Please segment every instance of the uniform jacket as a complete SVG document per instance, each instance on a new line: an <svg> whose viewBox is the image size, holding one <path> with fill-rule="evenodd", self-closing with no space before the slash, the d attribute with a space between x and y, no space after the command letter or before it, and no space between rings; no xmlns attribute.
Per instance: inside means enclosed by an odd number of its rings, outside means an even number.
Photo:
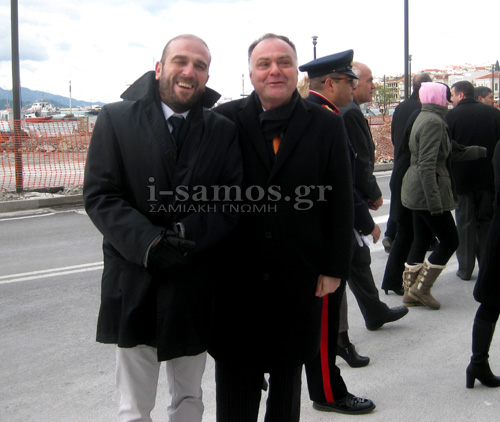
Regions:
<svg viewBox="0 0 500 422"><path fill-rule="evenodd" d="M262 109L254 91L249 97L218 106L216 110L236 123L242 152L244 173L243 191L252 192L253 201L247 197L242 203L242 212L236 230L229 236L215 296L214 313L214 336L209 351L217 360L235 362L268 370L273 368L297 366L314 358L319 351L322 299L314 296L319 274L346 279L349 273L353 219L352 186L346 134L340 117L323 108L299 98L290 117L274 162L267 152L259 118ZM257 192L264 192L262 199L258 200Z"/></svg>
<svg viewBox="0 0 500 422"><path fill-rule="evenodd" d="M438 214L454 209L456 201L454 188L449 168L452 157L452 145L449 138L445 117L448 110L447 107L431 104L423 104L421 111L414 123L410 135L409 146L411 154L410 166L403 179L401 194L402 204L407 208L414 210L425 210L433 214ZM484 148L475 147L471 147L453 153L453 159L460 160L467 160L476 159L486 154Z"/></svg>
<svg viewBox="0 0 500 422"><path fill-rule="evenodd" d="M122 96L126 101L106 105L100 113L91 139L85 171L84 194L85 207L90 218L103 235L104 270L102 277L101 303L97 329L97 341L105 343L115 343L122 347L131 347L141 344L157 347L159 361L187 355L196 355L206 350L210 326L209 322L211 289L207 274L210 260L210 248L233 229L237 220L236 213L223 209L220 201L216 210L206 211L207 206L216 207L211 201L210 185L238 185L241 181L241 159L234 124L220 115L205 109L199 104L191 109L181 135L184 139L182 149L178 151L169 131L160 103L158 83L154 77L154 72L148 72L131 86ZM144 266L146 254L151 244L165 229L172 226L173 222L184 222L186 238L195 241L197 245L191 255L189 264L157 274ZM204 188L208 197L195 201L189 191ZM211 104L214 91L207 90L203 98Z"/></svg>
<svg viewBox="0 0 500 422"><path fill-rule="evenodd" d="M494 215L489 230L485 249L474 291L474 296L477 301L483 304L500 308L500 277L498 276L500 269L500 147L496 146L492 160L494 168L495 202L494 203Z"/></svg>
<svg viewBox="0 0 500 422"><path fill-rule="evenodd" d="M354 210L354 228L363 235L368 235L373 231L375 224L369 210L367 203L360 197L355 189L353 190ZM341 113L335 105L322 95L311 90L306 100L312 102L332 111L337 114ZM351 156L353 179L355 175L356 161L356 155L352 146L349 141Z"/></svg>
<svg viewBox="0 0 500 422"><path fill-rule="evenodd" d="M491 161L495 147L500 137L500 110L475 100L466 98L460 101L457 106L450 110L447 115L447 121L451 135L451 139L465 146L479 145L487 148L487 156L478 160L462 162L452 162L452 172L458 194L480 190L494 192L494 181L493 169Z"/></svg>
<svg viewBox="0 0 500 422"><path fill-rule="evenodd" d="M356 100L353 100L348 106L340 109L341 115L343 116L347 132L356 154L356 174L354 180L355 186L361 198L367 201L375 201L380 198L382 194L375 177L373 173L375 161L375 148L368 121L364 116Z"/></svg>

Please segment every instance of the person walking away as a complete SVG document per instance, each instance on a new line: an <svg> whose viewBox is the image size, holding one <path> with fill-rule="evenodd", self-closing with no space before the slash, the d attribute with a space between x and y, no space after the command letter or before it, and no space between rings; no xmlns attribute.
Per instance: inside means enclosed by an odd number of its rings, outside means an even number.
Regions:
<svg viewBox="0 0 500 422"><path fill-rule="evenodd" d="M405 266L403 303L418 302L431 309L437 310L442 305L431 295L431 290L437 278L458 246L458 234L451 211L455 206L455 195L449 167L451 158L464 160L475 159L486 155L486 149L478 146L464 147L456 145L455 151L453 151L445 118L448 111L447 86L440 83L427 82L422 84L419 94L422 108L412 127L409 144L411 155L410 166L403 179L401 194L402 205L413 211L414 239ZM427 259L426 253L435 235L440 242Z"/></svg>

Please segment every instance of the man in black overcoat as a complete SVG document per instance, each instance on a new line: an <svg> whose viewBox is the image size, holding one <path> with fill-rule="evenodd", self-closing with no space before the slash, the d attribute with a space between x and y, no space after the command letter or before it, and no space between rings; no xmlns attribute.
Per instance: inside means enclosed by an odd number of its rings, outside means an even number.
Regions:
<svg viewBox="0 0 500 422"><path fill-rule="evenodd" d="M360 197L366 201L370 209L377 210L383 203L382 193L378 185L374 174L375 154L375 147L368 122L360 109L360 105L371 101L374 88L372 72L369 67L364 64L355 62L354 68L359 78L357 87L354 92L354 100L346 107L340 109L349 138L357 155L354 182L355 187ZM370 247L354 238L353 245L353 250L350 275L348 279L349 286L355 296L365 321L368 330L377 330L385 324L400 319L409 312L405 307L398 307L390 308L380 300L370 267L371 263Z"/></svg>
<svg viewBox="0 0 500 422"><path fill-rule="evenodd" d="M451 135L451 139L464 146L477 145L487 147L487 157L476 160L459 162L452 160L452 171L458 198L455 214L459 238L459 246L456 252L458 263L457 276L465 280L470 280L475 266L476 257L480 266L487 233L493 214L494 188L494 176L492 162L492 158L495 147L500 137L500 110L482 103L474 99L474 87L469 81L459 81L451 87L454 108L447 113L447 121Z"/></svg>
<svg viewBox="0 0 500 422"><path fill-rule="evenodd" d="M353 367L367 366L371 358L358 355L354 345L350 343L348 334L347 311L346 294L345 289L347 280L342 280L340 287L334 293L323 296L323 316L321 326L322 331L320 352L317 357L305 365L309 395L315 409L322 411L330 411L348 414L360 414L369 412L376 407L371 400L358 397L348 392L346 385L336 364L336 356L340 355ZM319 58L300 66L299 70L307 72L309 79L309 93L306 100L321 106L339 115L339 107L348 105L353 99L353 89L356 85L357 77L352 70L353 50L348 50ZM361 235L366 236L371 234L376 243L380 235L380 229L372 218L367 205L353 189L354 209L354 229ZM354 151L351 156L353 169L355 165Z"/></svg>
<svg viewBox="0 0 500 422"><path fill-rule="evenodd" d="M352 184L346 135L341 118L330 111L302 99L296 89L298 75L296 49L287 37L268 34L251 44L249 51L250 77L255 90L249 97L222 105L215 110L236 122L243 159L243 190L245 196L239 206L241 213L239 224L228 240L215 295L213 342L209 349L216 362L217 404L217 421L257 421L264 373L270 373L266 420L285 422L299 421L302 365L316 356L319 351L322 301L324 295L334 291L348 274L353 219Z"/></svg>
<svg viewBox="0 0 500 422"><path fill-rule="evenodd" d="M116 344L116 368L117 384L121 397L118 421L148 420L155 403L160 361L166 361L168 383L172 399L168 412L177 422L201 422L203 410L201 380L204 371L210 326L211 292L210 271L215 260L211 253L214 246L236 226L237 213L223 206L232 202L230 195L214 200L213 188L219 186L239 187L242 175L241 158L234 123L208 109L220 96L206 86L211 55L204 41L192 35L182 35L168 42L154 71L148 72L134 83L122 96L126 101L105 105L99 115L91 140L85 170L84 197L87 214L103 235L104 269L102 277L101 304L97 326L97 342Z"/></svg>

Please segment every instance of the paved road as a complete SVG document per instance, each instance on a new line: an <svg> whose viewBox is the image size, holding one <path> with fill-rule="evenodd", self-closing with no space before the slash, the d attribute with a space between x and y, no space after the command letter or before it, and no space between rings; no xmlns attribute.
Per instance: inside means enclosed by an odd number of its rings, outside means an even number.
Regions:
<svg viewBox="0 0 500 422"><path fill-rule="evenodd" d="M2 238L0 245L0 422L102 422L115 420L118 397L114 385L114 349L94 342L96 316L99 304L99 280L101 268L100 236L81 209L43 210L28 213L0 214L0 231ZM474 390L465 389L465 370L470 354L470 329L477 305L472 298L473 282L465 282L455 277L456 262L453 258L433 291L442 304L441 310L412 309L402 321L385 326L376 332L366 331L356 303L349 291L350 337L361 353L370 356L372 360L367 368L351 369L341 359L339 366L351 393L373 399L378 406L371 414L357 417L317 412L311 408L304 376L302 399L302 421L309 422L366 420L373 421L414 421L423 422L498 421L500 413L500 389L489 389L478 384ZM213 380L213 362L210 358L203 382L206 406L204 422L215 422L215 394ZM158 404L152 416L156 422L166 422L167 385L163 372L158 393ZM380 285L387 256L380 245L372 245L373 271L376 281ZM500 373L500 334L492 341L491 360L493 369ZM383 228L387 218L388 208L387 202L374 216ZM382 173L378 176L385 198L389 198L387 185L389 173ZM381 294L381 298L391 306L400 305L400 296Z"/></svg>

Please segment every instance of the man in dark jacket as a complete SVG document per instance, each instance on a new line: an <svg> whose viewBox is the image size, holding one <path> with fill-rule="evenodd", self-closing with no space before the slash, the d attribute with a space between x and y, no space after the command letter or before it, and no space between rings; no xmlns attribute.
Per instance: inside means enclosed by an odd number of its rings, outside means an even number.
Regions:
<svg viewBox="0 0 500 422"><path fill-rule="evenodd" d="M355 63L354 67L359 79L358 84L354 92L354 100L346 107L340 109L343 117L349 138L357 155L354 181L355 187L360 197L366 201L370 209L377 210L383 203L382 194L374 175L375 147L368 122L360 109L360 105L371 101L374 88L372 72L369 67L361 63ZM369 246L355 239L353 243L353 250L350 275L348 279L349 286L355 296L365 321L367 329L376 330L385 324L402 318L409 311L404 307L390 308L379 299L379 294L374 282L370 266L371 259Z"/></svg>
<svg viewBox="0 0 500 422"><path fill-rule="evenodd" d="M470 280L477 259L480 267L482 254L493 213L494 187L494 178L492 162L493 153L500 136L500 111L474 99L474 87L469 81L459 81L451 87L453 108L447 113L447 121L451 134L451 139L464 146L477 145L487 147L487 156L478 160L457 162L452 160L452 171L458 198L455 214L459 238L459 246L456 253L458 264L457 276L465 280Z"/></svg>
<svg viewBox="0 0 500 422"><path fill-rule="evenodd" d="M336 362L336 355L340 355L353 367L360 367L368 365L370 359L357 353L354 345L349 341L347 317L346 280L342 280L340 287L335 292L323 297L323 316L321 326L322 331L320 352L317 357L305 365L309 394L315 409L322 411L330 411L348 414L361 414L369 412L376 407L371 400L357 397L349 393ZM346 106L353 100L353 88L356 83L357 77L352 70L353 49L316 59L299 67L301 71L307 72L310 80L309 94L306 99L331 111L336 114L340 114L337 107ZM368 209L366 202L360 199L354 189L354 228L362 235L372 234L375 243L380 235L380 229L373 220ZM352 152L353 167L355 158Z"/></svg>
<svg viewBox="0 0 500 422"><path fill-rule="evenodd" d="M167 376L172 400L168 410L171 420L186 422L201 421L203 410L201 380L204 371L210 326L211 292L209 272L213 259L210 254L213 246L235 227L237 220L235 212L225 207L233 199L228 191L227 198L214 200L213 189L219 186L239 186L242 177L241 158L234 124L222 116L203 108L211 106L220 96L206 86L211 55L204 41L192 35L182 35L168 42L154 72L148 72L134 83L122 96L126 101L107 105L101 111L92 136L85 170L84 199L88 215L103 235L104 267L96 341L117 344L117 384L121 397L118 421L149 420L155 401L160 362L166 360Z"/></svg>
<svg viewBox="0 0 500 422"><path fill-rule="evenodd" d="M216 110L236 123L242 150L244 174L243 191L247 193L240 206L243 211L237 227L228 240L215 297L213 342L209 350L216 362L217 404L217 421L257 422L264 373L270 373L266 420L285 422L299 421L302 365L319 353L322 301L323 296L334 291L348 274L353 219L352 184L346 135L341 118L330 111L302 99L296 89L298 74L295 45L286 37L267 33L249 47L250 77L255 90L249 97L221 105Z"/></svg>
<svg viewBox="0 0 500 422"><path fill-rule="evenodd" d="M389 220L397 225L395 238L390 239L391 246L381 287L387 293L390 289L400 295L402 288L402 276L404 267L413 239L413 230L411 210L405 209L401 203L401 186L403 177L410 164L410 153L408 143L410 129L407 126L411 116L421 110L421 104L419 98L420 87L423 82L432 82L430 75L426 73L416 74L413 80L413 91L411 96L396 107L391 124L391 138L394 148L394 165L390 180L391 198Z"/></svg>

